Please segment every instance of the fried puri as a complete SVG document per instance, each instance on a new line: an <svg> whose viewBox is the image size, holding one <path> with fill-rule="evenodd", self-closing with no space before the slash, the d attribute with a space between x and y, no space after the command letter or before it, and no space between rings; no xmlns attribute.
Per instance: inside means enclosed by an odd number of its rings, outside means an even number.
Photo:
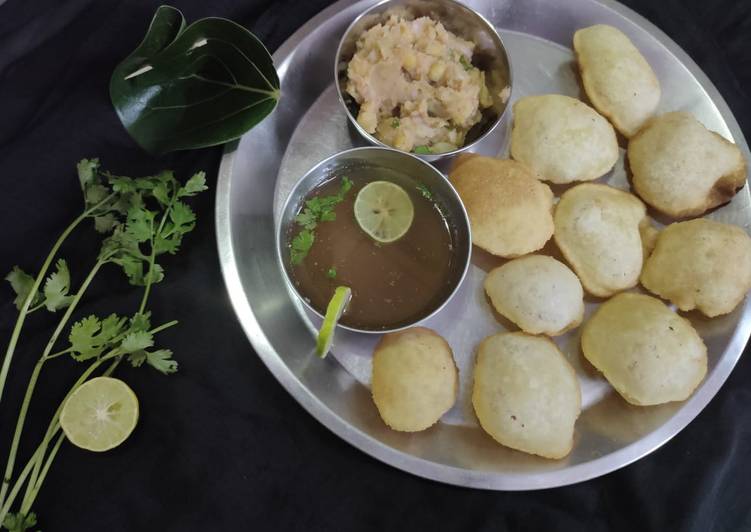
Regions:
<svg viewBox="0 0 751 532"><path fill-rule="evenodd" d="M573 444L574 425L581 408L581 393L575 371L553 342L546 338L528 335L524 333L503 333L491 336L482 341L478 349L474 372L472 402L482 428L494 439L501 444L514 449L548 458L563 458L570 452Z"/></svg>
<svg viewBox="0 0 751 532"><path fill-rule="evenodd" d="M654 113L660 99L661 91L659 82L649 63L626 35L615 27L600 24L578 30L574 35L573 41L574 49L585 92L595 108L610 120L616 128L626 137L633 136Z"/></svg>
<svg viewBox="0 0 751 532"><path fill-rule="evenodd" d="M508 258L517 257L537 250L543 247L553 234L553 194L548 186L536 179L532 171L524 164L511 160L503 160L480 156L473 156L462 161L451 171L450 178L465 205L470 221L473 243L479 247L495 255Z"/></svg>
<svg viewBox="0 0 751 532"><path fill-rule="evenodd" d="M411 432L424 430L436 423L454 404L458 391L458 372L450 346L444 339L432 330L420 326L384 335L374 351L372 367L372 396L381 417L390 428L399 431Z"/></svg>
<svg viewBox="0 0 751 532"><path fill-rule="evenodd" d="M709 317L727 314L739 305L751 287L751 239L745 231L739 227L707 219L698 219L669 225L660 233L654 251L645 264L640 280L646 289L672 302L680 309L686 311L697 309Z"/></svg>
<svg viewBox="0 0 751 532"><path fill-rule="evenodd" d="M631 194L605 185L585 183L571 188L563 194L555 210L555 240L564 256L578 276L586 290L595 296L606 297L636 285L642 268L644 254L640 232L646 221L646 209L640 200Z"/></svg>
<svg viewBox="0 0 751 532"><path fill-rule="evenodd" d="M688 112L671 112L659 116L648 122L642 130L629 141L627 156L632 175L634 190L644 201L659 211L675 218L699 216L708 210L728 202L745 183L747 170L746 162L739 148L718 134L707 129Z"/></svg>
<svg viewBox="0 0 751 532"><path fill-rule="evenodd" d="M705 376L707 369L707 349L701 338L688 320L678 315L656 298L642 294L624 293L616 296L604 303L584 325L581 340L582 353L598 369L625 400L634 405L653 405L687 399Z"/></svg>
<svg viewBox="0 0 751 532"><path fill-rule="evenodd" d="M514 123L512 131L510 153L514 159L526 164L536 172L541 179L558 184L597 179L612 169L619 156L619 150L615 132L609 122L588 105L574 98L562 95L550 94L522 98L514 104Z"/></svg>
<svg viewBox="0 0 751 532"><path fill-rule="evenodd" d="M489 272L484 283L484 288L496 311L517 325L525 332L533 334L559 335L579 325L582 320L584 309L582 285L575 274L565 265L551 257L540 255L529 255L511 261Z"/></svg>

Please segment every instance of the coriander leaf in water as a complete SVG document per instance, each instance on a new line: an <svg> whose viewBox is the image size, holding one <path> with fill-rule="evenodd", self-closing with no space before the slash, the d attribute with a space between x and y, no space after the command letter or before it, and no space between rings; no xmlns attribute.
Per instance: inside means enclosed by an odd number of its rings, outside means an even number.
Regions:
<svg viewBox="0 0 751 532"><path fill-rule="evenodd" d="M432 199L432 194L430 190L425 184L421 183L420 183L416 188L424 198L429 200Z"/></svg>
<svg viewBox="0 0 751 532"><path fill-rule="evenodd" d="M133 139L147 151L157 154L172 151L218 145L237 138L259 123L275 108L280 96L280 83L271 56L261 41L245 28L229 20L218 18L203 18L187 26L182 12L164 4L158 8L143 40L133 52L116 67L110 81L110 99L121 121Z"/></svg>
<svg viewBox="0 0 751 532"><path fill-rule="evenodd" d="M293 265L299 265L307 255L314 242L314 233L307 229L302 229L293 239L291 243L291 260Z"/></svg>
<svg viewBox="0 0 751 532"><path fill-rule="evenodd" d="M323 197L317 196L305 201L305 205L302 211L295 218L295 222L303 228L292 240L290 246L290 257L293 265L299 265L306 257L315 240L314 230L319 222L336 221L335 207L344 200L345 196L353 186L353 182L346 176L342 178L340 188L337 194Z"/></svg>
<svg viewBox="0 0 751 532"><path fill-rule="evenodd" d="M335 279L337 275L337 273L336 269L332 267L327 272L327 277L330 279Z"/></svg>

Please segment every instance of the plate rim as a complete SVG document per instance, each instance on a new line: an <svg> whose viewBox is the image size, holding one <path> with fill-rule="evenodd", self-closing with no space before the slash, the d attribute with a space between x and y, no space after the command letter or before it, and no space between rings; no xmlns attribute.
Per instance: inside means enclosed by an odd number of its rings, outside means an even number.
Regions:
<svg viewBox="0 0 751 532"><path fill-rule="evenodd" d="M255 317L242 285L233 247L230 217L230 183L239 139L226 145L220 162L215 200L215 230L221 271L233 309L256 354L290 395L312 416L330 431L361 451L386 464L414 475L451 485L488 490L519 491L542 489L571 485L605 475L637 461L668 442L698 416L715 396L729 376L743 352L751 334L751 298L745 298L741 317L715 369L702 384L700 389L660 428L625 447L587 462L548 472L524 473L475 471L437 463L408 454L389 446L347 423L302 384L278 355ZM720 113L735 141L749 159L749 150L739 124L724 99L709 78L682 48L654 24L628 7L613 0L587 0L621 15L647 31L691 73ZM363 0L339 0L321 11L295 31L273 54L274 64L281 64L307 35L338 12Z"/></svg>

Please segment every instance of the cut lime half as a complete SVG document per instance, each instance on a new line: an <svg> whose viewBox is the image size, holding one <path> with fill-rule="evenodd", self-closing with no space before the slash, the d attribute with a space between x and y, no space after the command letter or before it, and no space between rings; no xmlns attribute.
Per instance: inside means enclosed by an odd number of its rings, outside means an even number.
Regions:
<svg viewBox="0 0 751 532"><path fill-rule="evenodd" d="M97 452L106 451L118 446L131 434L137 423L139 412L138 400L132 390L121 380L108 377L97 377L86 382L77 388L64 403L60 416L60 424L67 438L78 447Z"/></svg>
<svg viewBox="0 0 751 532"><path fill-rule="evenodd" d="M316 354L323 359L329 351L333 342L335 329L337 324L348 304L351 298L351 288L344 286L340 286L335 289L334 294L328 304L324 319L318 334L316 349Z"/></svg>
<svg viewBox="0 0 751 532"><path fill-rule="evenodd" d="M400 186L388 181L373 181L360 190L355 200L354 207L355 217L361 229L376 241L383 243L389 243L397 240L406 234L412 223L414 215L414 206L407 192Z"/></svg>

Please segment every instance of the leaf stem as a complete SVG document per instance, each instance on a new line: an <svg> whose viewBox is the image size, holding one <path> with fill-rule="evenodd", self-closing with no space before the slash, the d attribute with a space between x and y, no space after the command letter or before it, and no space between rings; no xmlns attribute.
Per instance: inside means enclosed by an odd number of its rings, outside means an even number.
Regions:
<svg viewBox="0 0 751 532"><path fill-rule="evenodd" d="M86 210L80 215L63 231L54 244L36 276L34 283L21 308L8 345L0 372L0 401L1 401L11 362L26 317L29 313L31 303L36 295L47 272L62 244L74 229L93 212L114 197L116 193L112 193L95 205ZM2 503L3 497L5 490L0 488L0 506Z"/></svg>
<svg viewBox="0 0 751 532"><path fill-rule="evenodd" d="M35 366L24 396L23 402L18 417L6 465L0 490L0 505L2 503L10 483L20 440L29 406L40 372L59 336L64 329L84 293L106 260L99 259L85 279L62 317Z"/></svg>
<svg viewBox="0 0 751 532"><path fill-rule="evenodd" d="M151 222L151 234L150 241L151 253L149 257L149 267L144 292L141 303L139 307L139 313L142 314L144 312L153 282L154 274L153 270L155 262L156 252L156 245L155 247L156 238L161 236L163 230L166 222L173 207L177 194L173 192L170 202L165 210L156 233L153 230L153 219Z"/></svg>
<svg viewBox="0 0 751 532"><path fill-rule="evenodd" d="M65 437L65 433L61 432L58 438L48 456L39 476L33 475L28 484L29 489L23 499L20 510L22 515L26 515L30 510L32 505L35 500L54 459ZM41 457L36 461L35 471L38 471L38 467L42 462Z"/></svg>

